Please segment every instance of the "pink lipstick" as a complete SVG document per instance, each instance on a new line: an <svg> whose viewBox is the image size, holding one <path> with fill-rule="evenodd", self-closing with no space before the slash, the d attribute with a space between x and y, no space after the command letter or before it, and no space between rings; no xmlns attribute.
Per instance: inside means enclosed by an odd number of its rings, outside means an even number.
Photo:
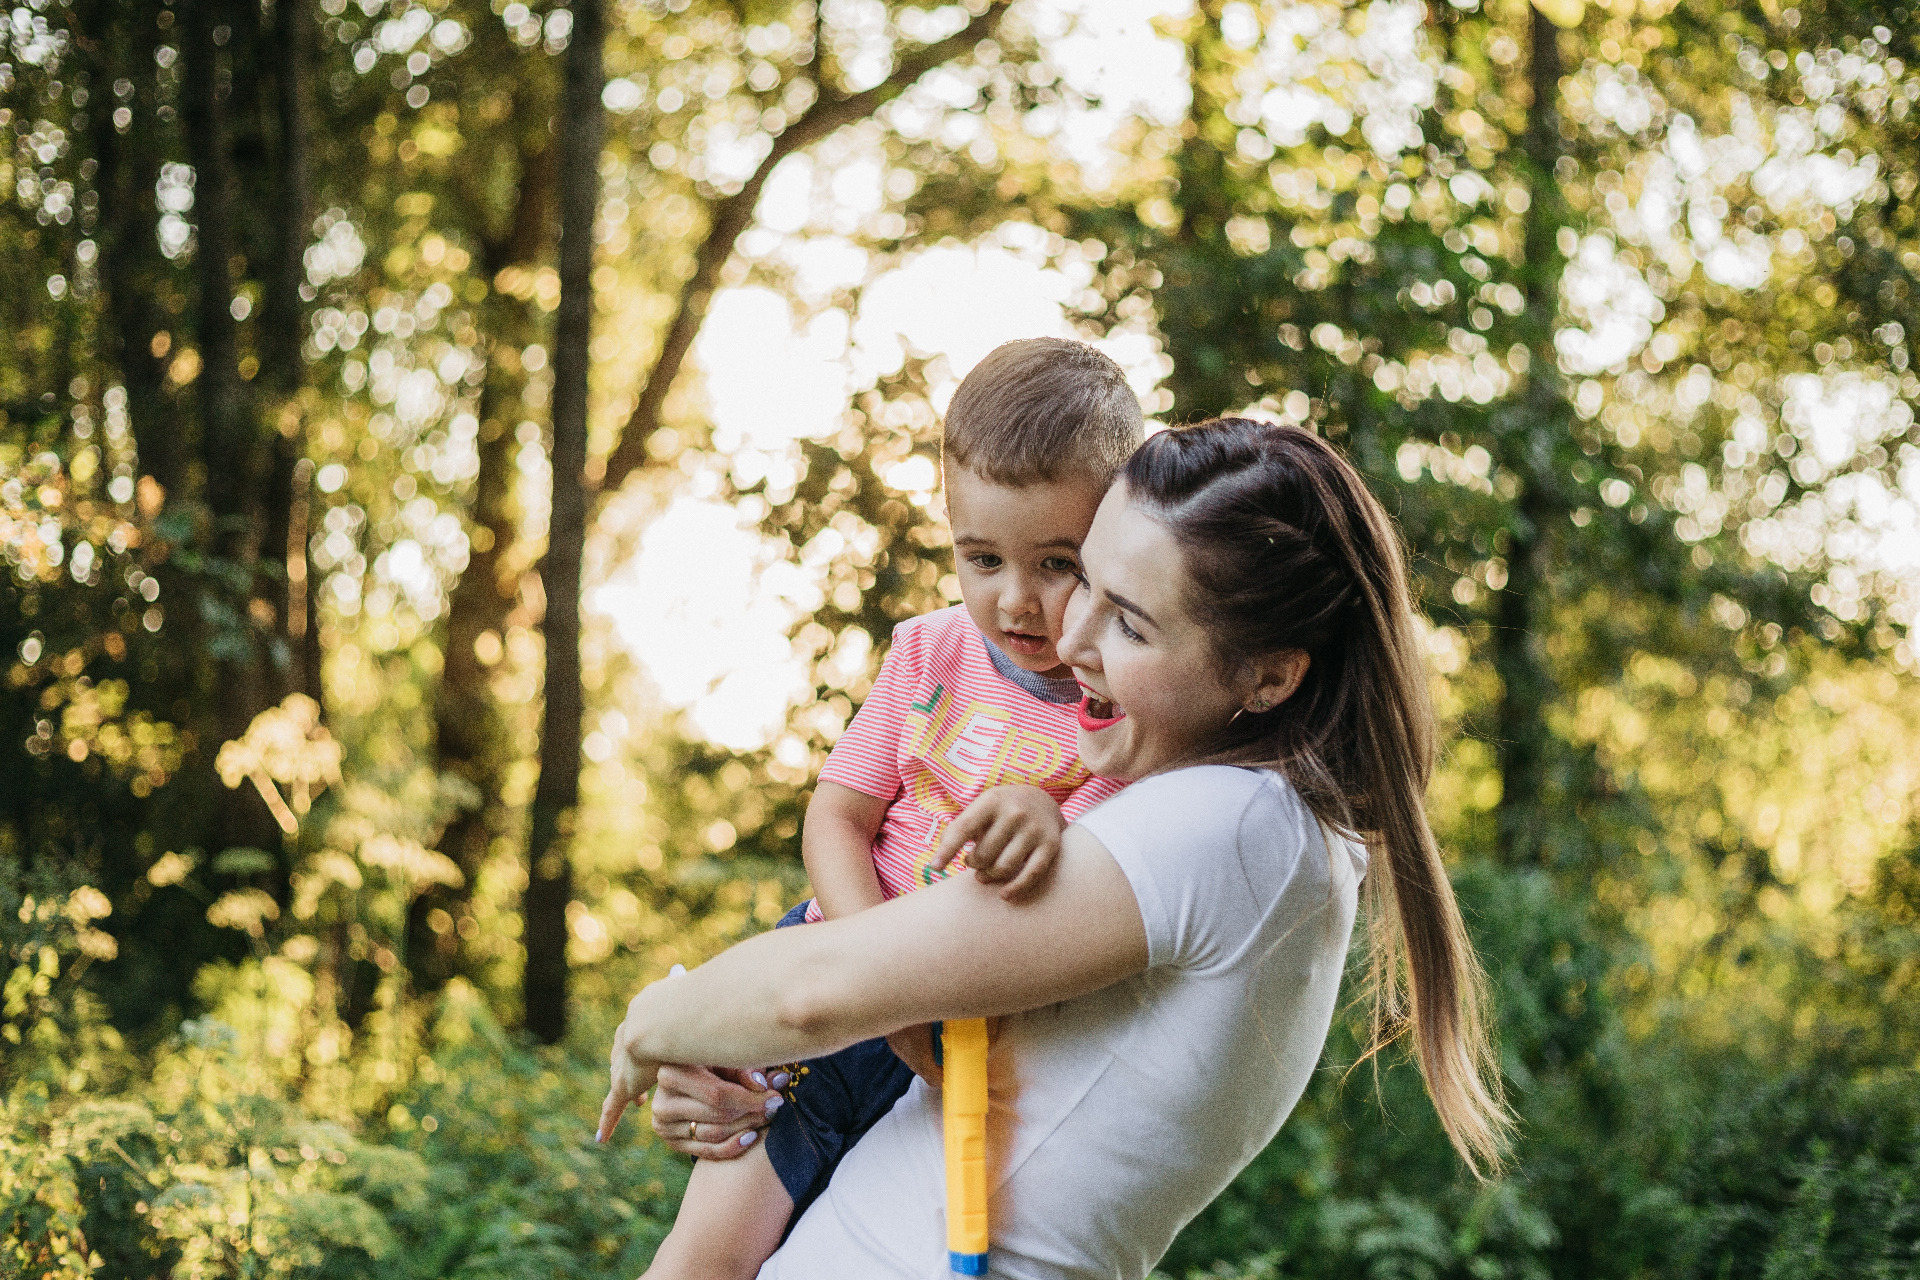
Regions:
<svg viewBox="0 0 1920 1280"><path fill-rule="evenodd" d="M1118 723L1125 718L1125 712L1110 702L1088 691L1076 708L1077 719L1081 728L1090 733L1098 732Z"/></svg>

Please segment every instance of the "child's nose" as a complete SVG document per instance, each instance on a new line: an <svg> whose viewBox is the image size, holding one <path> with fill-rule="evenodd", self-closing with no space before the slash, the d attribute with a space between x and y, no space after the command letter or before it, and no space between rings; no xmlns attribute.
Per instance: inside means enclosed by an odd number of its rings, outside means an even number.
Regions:
<svg viewBox="0 0 1920 1280"><path fill-rule="evenodd" d="M1012 617L1021 617L1039 610L1039 597L1026 575L1015 573L1010 579L1001 594L999 603L1002 611Z"/></svg>

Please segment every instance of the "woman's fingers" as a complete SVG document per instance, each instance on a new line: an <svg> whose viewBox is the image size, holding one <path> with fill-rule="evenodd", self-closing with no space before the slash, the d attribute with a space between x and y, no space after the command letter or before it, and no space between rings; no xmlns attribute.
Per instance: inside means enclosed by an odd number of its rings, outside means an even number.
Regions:
<svg viewBox="0 0 1920 1280"><path fill-rule="evenodd" d="M705 1067L687 1066L664 1066L661 1070L654 1106L655 1111L681 1123L691 1120L707 1123L728 1123L740 1117L754 1117L756 1123L764 1123L768 1102L779 1095L770 1088L748 1087Z"/></svg>
<svg viewBox="0 0 1920 1280"><path fill-rule="evenodd" d="M721 1114L694 1099L657 1093L652 1110L652 1127L665 1141L689 1140L689 1125L697 1125L708 1141L716 1141L723 1137L766 1126L785 1100L778 1095L770 1095L747 1110Z"/></svg>
<svg viewBox="0 0 1920 1280"><path fill-rule="evenodd" d="M663 1118L655 1111L652 1126L657 1137L675 1151L701 1159L729 1159L749 1151L762 1137L761 1127L743 1120L721 1124L714 1124L690 1120L678 1121Z"/></svg>
<svg viewBox="0 0 1920 1280"><path fill-rule="evenodd" d="M759 1131L766 1126L785 1099L773 1089L755 1089L738 1082L742 1079L780 1080L784 1071L769 1078L765 1072L719 1072L699 1066L663 1066L652 1109L651 1124L656 1135L673 1150L702 1159L729 1159L745 1153L759 1140Z"/></svg>
<svg viewBox="0 0 1920 1280"><path fill-rule="evenodd" d="M617 1126L627 1107L640 1101L654 1085L659 1067L657 1063L636 1057L631 1051L631 1015L616 1031L614 1044L610 1057L610 1086L596 1130L596 1141L605 1143Z"/></svg>
<svg viewBox="0 0 1920 1280"><path fill-rule="evenodd" d="M604 1101L600 1118L596 1131L596 1142L605 1143L612 1134L632 1099L623 1095L623 1091L616 1086L609 1093Z"/></svg>

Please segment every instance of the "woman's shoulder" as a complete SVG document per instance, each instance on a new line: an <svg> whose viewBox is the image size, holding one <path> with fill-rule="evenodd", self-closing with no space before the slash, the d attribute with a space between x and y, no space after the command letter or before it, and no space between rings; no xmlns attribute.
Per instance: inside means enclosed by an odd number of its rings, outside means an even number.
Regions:
<svg viewBox="0 0 1920 1280"><path fill-rule="evenodd" d="M1201 764L1172 770L1147 777L1129 786L1101 808L1127 803L1144 806L1174 803L1205 807L1188 810L1196 818L1202 813L1224 812L1223 806L1234 804L1306 809L1296 790L1283 775L1266 768L1218 764Z"/></svg>
<svg viewBox="0 0 1920 1280"><path fill-rule="evenodd" d="M1289 838L1318 826L1312 814L1288 779L1269 769L1211 764L1176 769L1135 782L1082 817L1078 822L1111 848L1115 838L1135 842L1149 835L1156 844L1203 845L1224 849L1235 848L1251 836L1259 845Z"/></svg>
<svg viewBox="0 0 1920 1280"><path fill-rule="evenodd" d="M1299 895L1327 882L1322 829L1290 782L1269 770L1208 764L1180 769L1142 780L1082 818L1078 824L1114 858L1129 881L1147 931L1150 965L1205 970L1242 953L1245 946L1284 915L1282 903L1324 900L1324 894Z"/></svg>

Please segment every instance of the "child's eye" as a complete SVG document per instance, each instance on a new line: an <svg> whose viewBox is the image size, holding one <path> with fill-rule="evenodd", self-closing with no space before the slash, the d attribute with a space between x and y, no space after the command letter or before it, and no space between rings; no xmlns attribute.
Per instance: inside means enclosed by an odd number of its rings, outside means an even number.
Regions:
<svg viewBox="0 0 1920 1280"><path fill-rule="evenodd" d="M1079 580L1080 576L1077 563L1068 557L1049 557L1042 561L1042 567L1051 572L1069 574Z"/></svg>
<svg viewBox="0 0 1920 1280"><path fill-rule="evenodd" d="M969 562L978 568L985 570L995 569L1001 566L1002 558L996 555L983 553L969 557Z"/></svg>

